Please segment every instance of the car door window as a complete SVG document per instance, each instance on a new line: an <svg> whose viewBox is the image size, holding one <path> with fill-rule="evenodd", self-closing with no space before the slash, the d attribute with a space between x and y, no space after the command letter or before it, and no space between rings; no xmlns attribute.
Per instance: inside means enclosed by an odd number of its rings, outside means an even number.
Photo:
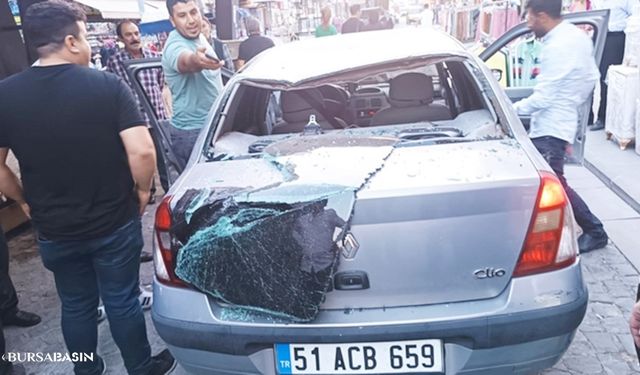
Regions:
<svg viewBox="0 0 640 375"><path fill-rule="evenodd" d="M511 41L487 61L488 64L498 79L501 83L503 87L511 88L516 87L534 87L537 82L537 77L541 74L542 41L534 36L532 32L527 32ZM582 22L575 24L592 38L594 31L589 24Z"/></svg>

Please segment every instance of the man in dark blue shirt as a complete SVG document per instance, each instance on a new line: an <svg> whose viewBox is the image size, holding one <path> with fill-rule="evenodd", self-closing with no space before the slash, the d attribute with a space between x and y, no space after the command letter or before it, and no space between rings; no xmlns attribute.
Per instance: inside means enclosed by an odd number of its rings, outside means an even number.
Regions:
<svg viewBox="0 0 640 375"><path fill-rule="evenodd" d="M261 35L261 26L259 21L254 17L250 17L245 20L245 25L248 36L247 39L240 43L237 65L239 70L244 64L252 59L257 55L265 50L274 46L274 42L269 38Z"/></svg>
<svg viewBox="0 0 640 375"><path fill-rule="evenodd" d="M38 235L38 242L43 265L53 273L62 306L61 327L69 353L81 353L95 360L74 363L75 374L104 374L106 363L97 354L97 309L100 296L105 305L113 338L119 348L128 372L134 374L165 374L175 363L168 350L156 358L151 357L144 316L138 299L140 254L143 246L140 217L149 198L151 181L155 168L154 145L132 92L116 75L88 68L92 50L87 39L86 15L72 3L61 0L52 0L31 5L23 18L25 36L36 46L40 64L0 82L0 192L20 203L31 218ZM22 185L5 163L9 149L13 151L20 165Z"/></svg>

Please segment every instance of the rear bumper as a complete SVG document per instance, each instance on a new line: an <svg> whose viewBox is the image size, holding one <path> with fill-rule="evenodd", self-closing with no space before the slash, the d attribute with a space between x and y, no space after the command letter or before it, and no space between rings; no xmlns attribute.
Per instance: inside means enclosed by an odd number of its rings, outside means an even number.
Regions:
<svg viewBox="0 0 640 375"><path fill-rule="evenodd" d="M397 324L320 327L311 325L307 327L282 325L274 326L263 325L215 324L178 320L163 316L154 309L152 315L155 326L162 339L172 346L181 348L235 355L250 355L264 349L273 347L276 342L314 343L367 342L433 338L442 339L446 342L456 343L476 349L487 349L524 343L571 334L577 329L585 314L588 301L588 294L586 287L573 301L559 305L532 310L481 317L432 322L417 322Z"/></svg>

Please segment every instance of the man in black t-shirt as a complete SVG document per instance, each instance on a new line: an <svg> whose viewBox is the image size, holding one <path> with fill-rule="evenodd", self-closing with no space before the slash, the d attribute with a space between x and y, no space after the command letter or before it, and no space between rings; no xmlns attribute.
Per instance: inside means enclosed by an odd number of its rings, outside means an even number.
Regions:
<svg viewBox="0 0 640 375"><path fill-rule="evenodd" d="M341 29L342 34L359 32L363 30L365 25L363 21L360 18L361 8L359 4L352 4L349 9L351 16L342 24Z"/></svg>
<svg viewBox="0 0 640 375"><path fill-rule="evenodd" d="M249 35L247 39L240 43L237 63L237 68L239 69L247 62L263 51L274 46L274 42L270 38L260 35L261 31L260 32L261 25L257 18L253 17L248 17L245 21L245 25L248 36Z"/></svg>
<svg viewBox="0 0 640 375"><path fill-rule="evenodd" d="M94 361L74 363L75 374L104 374L105 363L97 354L97 308L100 296L105 305L113 338L119 348L128 372L139 374L165 374L175 363L168 350L152 359L142 311L138 298L140 252L143 244L139 216L145 208L155 167L154 146L131 90L116 75L87 68L92 54L87 38L85 14L72 3L61 0L52 0L31 5L24 17L23 33L37 48L40 64L0 82L0 192L20 203L31 218L36 230L43 264L53 272L62 307L62 332L69 352L93 355ZM22 186L5 163L9 148L15 154L21 169Z"/></svg>

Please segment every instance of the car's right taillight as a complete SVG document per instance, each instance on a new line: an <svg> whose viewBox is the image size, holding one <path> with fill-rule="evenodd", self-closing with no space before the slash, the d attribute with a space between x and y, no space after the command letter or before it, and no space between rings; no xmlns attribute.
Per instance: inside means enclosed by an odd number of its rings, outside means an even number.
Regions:
<svg viewBox="0 0 640 375"><path fill-rule="evenodd" d="M514 271L513 277L523 276L555 270L569 266L575 262L577 255L577 246L574 228L575 228L573 215L565 192L561 183L553 173L541 172L541 184L532 219L519 260Z"/></svg>
<svg viewBox="0 0 640 375"><path fill-rule="evenodd" d="M173 245L172 237L170 233L172 222L172 215L170 207L171 196L165 196L156 210L155 223L155 238L156 246L154 246L154 264L156 276L159 281L165 284L175 286L187 286L184 282L177 278L174 272L177 252Z"/></svg>

